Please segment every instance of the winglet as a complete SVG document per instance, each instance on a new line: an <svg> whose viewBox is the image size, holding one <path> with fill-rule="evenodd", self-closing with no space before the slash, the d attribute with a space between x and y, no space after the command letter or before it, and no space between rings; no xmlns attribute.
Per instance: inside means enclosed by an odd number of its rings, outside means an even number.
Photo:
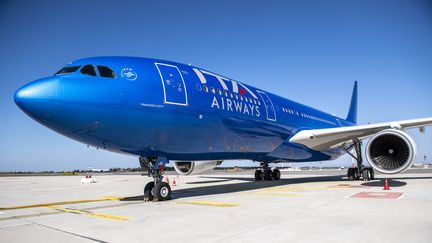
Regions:
<svg viewBox="0 0 432 243"><path fill-rule="evenodd" d="M346 120L347 121L354 123L357 123L357 112L358 88L357 89L358 83L359 82L355 81L352 95L349 109L348 114Z"/></svg>

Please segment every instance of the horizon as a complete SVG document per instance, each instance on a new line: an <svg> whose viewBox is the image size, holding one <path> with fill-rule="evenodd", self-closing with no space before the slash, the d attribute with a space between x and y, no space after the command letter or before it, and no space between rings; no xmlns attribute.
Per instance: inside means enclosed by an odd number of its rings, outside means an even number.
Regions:
<svg viewBox="0 0 432 243"><path fill-rule="evenodd" d="M0 171L68 170L79 167L109 168L114 167L139 167L138 158L95 149L60 135L42 126L27 116L14 104L13 95L19 87L33 80L52 75L68 62L86 57L111 55L153 57L194 65L248 84L339 117L346 117L354 81L359 81L358 124L432 117L430 93L432 82L432 3L425 1L368 1L356 2L336 1L307 3L300 1L271 1L258 3L219 1L215 3L188 1L182 3L163 1L155 3L134 1L110 2L94 1L90 2L78 1L72 3L51 1L43 1L37 4L24 1L7 1L0 3L0 33L2 37L0 50L6 58L0 59L0 71L2 75L0 103L3 115L0 166ZM407 130L417 143L417 163L431 163L432 128L426 126L425 133L420 133L418 129ZM346 155L336 160L324 162L327 166L351 166L351 158ZM222 166L259 166L249 161L226 161Z"/></svg>

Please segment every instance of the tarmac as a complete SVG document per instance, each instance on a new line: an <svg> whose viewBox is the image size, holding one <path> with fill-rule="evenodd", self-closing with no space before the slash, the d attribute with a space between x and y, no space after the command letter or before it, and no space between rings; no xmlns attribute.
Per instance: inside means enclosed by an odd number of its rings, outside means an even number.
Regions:
<svg viewBox="0 0 432 243"><path fill-rule="evenodd" d="M168 175L173 192L171 200L163 202L143 202L142 197L143 187L151 178L138 175L95 175L96 183L81 184L82 176L30 176L0 177L0 242L160 242L164 243L181 242L393 242L432 242L432 170L411 170L402 174L388 176L391 190L384 190L384 175L376 175L377 179L373 181L346 181L345 171L327 171L283 172L281 181L253 181L253 172L212 172L207 175L185 176Z"/></svg>

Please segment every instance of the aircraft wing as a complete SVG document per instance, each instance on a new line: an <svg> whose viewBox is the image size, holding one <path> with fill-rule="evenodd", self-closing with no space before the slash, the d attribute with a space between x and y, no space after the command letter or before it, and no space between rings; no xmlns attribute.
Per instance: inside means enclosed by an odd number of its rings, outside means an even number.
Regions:
<svg viewBox="0 0 432 243"><path fill-rule="evenodd" d="M359 125L343 127L321 129L303 130L291 137L289 141L295 143L304 145L315 150L322 151L339 146L347 142L357 139L361 140L373 135L383 130L392 128L397 129L407 129L432 125L432 117L427 118L417 119L380 123L363 125Z"/></svg>

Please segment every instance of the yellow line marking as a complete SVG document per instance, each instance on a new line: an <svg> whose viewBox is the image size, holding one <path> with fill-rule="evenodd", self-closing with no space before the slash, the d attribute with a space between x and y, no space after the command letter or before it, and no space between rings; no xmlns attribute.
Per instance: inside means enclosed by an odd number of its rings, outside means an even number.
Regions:
<svg viewBox="0 0 432 243"><path fill-rule="evenodd" d="M45 207L61 205L75 204L84 203L94 202L107 201L117 201L123 199L122 197L104 197L97 199L77 200L69 201L65 201L50 203L39 204L25 205L16 206L0 208L0 210L7 210L24 209L28 208Z"/></svg>
<svg viewBox="0 0 432 243"><path fill-rule="evenodd" d="M107 214L105 213L100 213L85 211L82 210L65 208L57 206L47 206L47 208L49 208L64 212L77 214L92 217L102 219L112 220L121 221L129 220L131 218L124 216Z"/></svg>
<svg viewBox="0 0 432 243"><path fill-rule="evenodd" d="M38 213L32 214L20 215L5 217L0 218L0 221L11 220L15 219L19 219L35 217L49 215L59 214L63 212L45 212L43 213Z"/></svg>
<svg viewBox="0 0 432 243"><path fill-rule="evenodd" d="M262 189L246 192L241 192L237 194L239 194L254 195L252 194L259 195L264 195L285 196L292 196L294 197L303 196L303 194L297 194L300 193L316 190L332 190L332 188L321 187L313 186L305 186L307 187L301 186L288 186L286 187L282 187L268 188ZM284 193L287 192L289 193Z"/></svg>
<svg viewBox="0 0 432 243"><path fill-rule="evenodd" d="M257 190L250 192L241 192L238 194L257 194L280 195L302 196L304 195L299 194L283 194L280 192L288 192L299 193L308 191L319 190L332 190L332 188L320 187L310 187L312 186L305 187L299 186L297 187L291 186L287 187L283 187L269 188Z"/></svg>
<svg viewBox="0 0 432 243"><path fill-rule="evenodd" d="M263 195L278 196L282 196L297 197L301 197L304 195L302 194L295 194L289 193L291 194L285 193L275 193L263 191L260 191L256 192L244 192L239 194L250 195Z"/></svg>
<svg viewBox="0 0 432 243"><path fill-rule="evenodd" d="M45 212L29 214L22 215L18 215L6 217L1 217L0 220L1 221L18 219L29 218L43 216L49 215L53 215L66 213L68 212L62 211L55 211L53 212ZM144 202L127 202L129 203L125 203L117 205L111 205L99 206L81 209L84 210L93 210L109 208L118 207L136 204L140 204Z"/></svg>
<svg viewBox="0 0 432 243"><path fill-rule="evenodd" d="M261 190L259 191L276 192L305 192L306 189L302 187L288 187L284 188L270 188Z"/></svg>
<svg viewBox="0 0 432 243"><path fill-rule="evenodd" d="M241 205L237 203L229 203L219 202L201 201L179 201L181 202L176 202L176 204L184 204L195 205L206 206L223 207L233 207Z"/></svg>

